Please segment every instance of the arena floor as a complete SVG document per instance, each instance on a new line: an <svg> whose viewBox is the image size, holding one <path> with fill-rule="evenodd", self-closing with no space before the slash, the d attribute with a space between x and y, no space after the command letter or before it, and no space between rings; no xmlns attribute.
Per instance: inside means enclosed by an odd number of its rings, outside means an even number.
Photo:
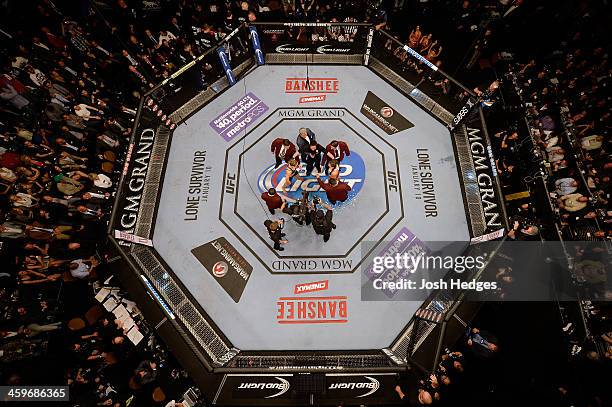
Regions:
<svg viewBox="0 0 612 407"><path fill-rule="evenodd" d="M308 350L371 349L388 347L421 303L409 301L361 301L362 283L369 263L363 260L399 239L425 242L470 241L453 148L447 128L364 66L273 66L260 66L176 128L173 134L154 231L154 247L235 347L245 350ZM310 128L324 147L334 138L348 142L352 153L341 166L341 177L353 187L349 200L334 207L334 223L338 226L327 243L308 226L299 227L287 216L285 232L289 241L282 253L274 250L263 223L270 215L260 198L261 192L276 186L284 173L284 165L275 170L270 144L277 137L288 138L295 143L299 127ZM326 200L313 177L293 183L287 195L295 199L305 190ZM307 76L311 89L303 89Z"/></svg>

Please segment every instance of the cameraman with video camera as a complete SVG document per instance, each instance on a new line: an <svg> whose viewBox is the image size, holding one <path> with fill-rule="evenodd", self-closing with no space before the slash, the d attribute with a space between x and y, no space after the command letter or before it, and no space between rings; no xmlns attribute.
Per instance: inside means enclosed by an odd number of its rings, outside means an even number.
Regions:
<svg viewBox="0 0 612 407"><path fill-rule="evenodd" d="M321 201L319 197L315 197L312 202L310 214L311 219L314 231L318 234L323 236L325 243L329 240L331 232L337 226L332 222L333 216L333 210L331 206L326 204ZM325 212L321 209L317 209L317 205L321 205L326 210Z"/></svg>
<svg viewBox="0 0 612 407"><path fill-rule="evenodd" d="M288 206L283 206L282 212L291 216L293 220L301 226L305 221L306 225L311 225L311 219L309 211L308 196L309 193L304 191L302 194L302 199Z"/></svg>

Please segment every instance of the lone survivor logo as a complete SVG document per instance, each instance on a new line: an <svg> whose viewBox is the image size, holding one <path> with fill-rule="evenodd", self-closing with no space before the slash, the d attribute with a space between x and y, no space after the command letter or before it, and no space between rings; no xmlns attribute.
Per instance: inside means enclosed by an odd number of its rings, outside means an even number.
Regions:
<svg viewBox="0 0 612 407"><path fill-rule="evenodd" d="M194 221L198 219L200 204L208 201L208 197L210 186L210 174L212 167L206 165L206 151L195 151L193 157L188 189L188 193L185 208L185 221Z"/></svg>
<svg viewBox="0 0 612 407"><path fill-rule="evenodd" d="M412 166L412 175L414 187L416 191L415 195L416 199L422 201L425 214L426 217L438 217L438 208L433 174L431 165L431 161L428 149L420 148L422 149L417 149L417 156L418 164Z"/></svg>

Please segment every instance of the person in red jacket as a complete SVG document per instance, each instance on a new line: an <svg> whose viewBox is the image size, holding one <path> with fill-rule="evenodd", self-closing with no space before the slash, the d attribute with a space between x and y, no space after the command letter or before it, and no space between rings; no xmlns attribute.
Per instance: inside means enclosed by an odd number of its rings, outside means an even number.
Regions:
<svg viewBox="0 0 612 407"><path fill-rule="evenodd" d="M295 158L299 162L299 154L294 144L290 140L281 138L276 138L271 145L271 152L274 153L276 162L275 163L275 169L281 164L283 160L287 163L290 159Z"/></svg>
<svg viewBox="0 0 612 407"><path fill-rule="evenodd" d="M263 192L261 196L262 200L264 200L271 214L275 214L276 209L282 209L283 205L285 201L282 196L278 194L274 188L270 188L267 192Z"/></svg>
<svg viewBox="0 0 612 407"><path fill-rule="evenodd" d="M352 189L349 185L334 178L330 178L328 182L324 183L320 178L319 173L316 176L318 182L320 186L326 193L327 197L331 204L335 205L337 201L344 202L348 197L348 192Z"/></svg>
<svg viewBox="0 0 612 407"><path fill-rule="evenodd" d="M326 146L326 152L323 158L323 165L326 161L335 160L339 163L343 160L345 156L350 156L350 151L347 143L340 141L334 140Z"/></svg>

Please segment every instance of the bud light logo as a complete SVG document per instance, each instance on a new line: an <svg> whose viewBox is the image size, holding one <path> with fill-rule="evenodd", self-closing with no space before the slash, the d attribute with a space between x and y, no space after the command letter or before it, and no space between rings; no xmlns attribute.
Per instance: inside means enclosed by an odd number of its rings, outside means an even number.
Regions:
<svg viewBox="0 0 612 407"><path fill-rule="evenodd" d="M336 207L345 205L351 202L359 193L365 180L366 171L364 162L360 155L355 152L351 151L351 155L344 158L340 165L340 177L341 181L349 185L351 190L346 201L337 203ZM285 187L285 195L296 200L302 198L302 192L309 192L310 200L316 196L327 202L326 193L320 187L315 176L313 175L306 176L306 167L305 163L301 163L299 173L300 177L304 178L302 181L294 177L290 185ZM261 193L273 188L282 193L281 186L285 178L286 164L283 164L275 169L273 164L268 167L259 175L258 182L258 187ZM321 180L326 183L327 176L322 175Z"/></svg>

